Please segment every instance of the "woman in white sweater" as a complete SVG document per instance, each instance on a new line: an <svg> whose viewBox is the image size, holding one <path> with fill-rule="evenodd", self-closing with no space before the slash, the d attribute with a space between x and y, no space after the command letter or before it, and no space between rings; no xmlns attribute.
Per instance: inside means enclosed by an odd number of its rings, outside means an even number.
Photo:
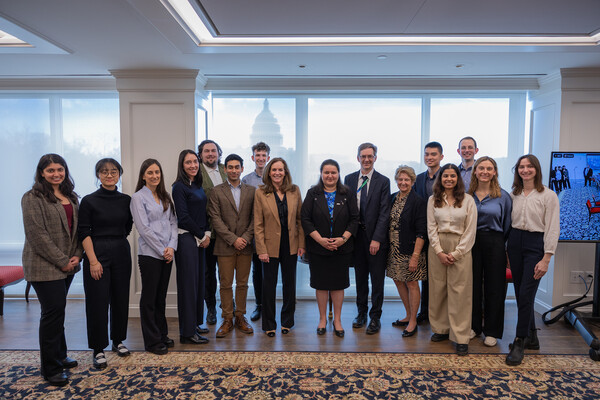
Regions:
<svg viewBox="0 0 600 400"><path fill-rule="evenodd" d="M428 253L429 305L429 319L433 333L431 340L437 342L450 339L456 343L457 355L468 355L468 343L470 339L472 298L472 259L471 252L475 239L477 223L477 211L473 198L467 194L458 168L452 164L446 164L441 168L433 186L433 195L428 199L427 214L427 221L430 246Z"/></svg>
<svg viewBox="0 0 600 400"><path fill-rule="evenodd" d="M558 196L551 190L542 184L542 175L539 160L533 155L529 154L520 157L514 167L514 178L511 196L513 202L512 215L512 228L508 238L507 251L512 272L518 309L516 335L510 351L506 358L506 364L513 366L521 364L524 356L524 349L539 349L539 342L537 336L534 317L534 305L536 293L540 280L547 272L550 260L556 249L560 230Z"/></svg>

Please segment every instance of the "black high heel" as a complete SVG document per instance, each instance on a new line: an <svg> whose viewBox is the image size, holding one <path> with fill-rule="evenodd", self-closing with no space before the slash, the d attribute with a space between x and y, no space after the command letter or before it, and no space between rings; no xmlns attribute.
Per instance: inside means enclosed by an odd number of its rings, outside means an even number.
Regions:
<svg viewBox="0 0 600 400"><path fill-rule="evenodd" d="M274 330L272 331L266 331L265 334L269 337L273 337L275 336L275 332Z"/></svg>
<svg viewBox="0 0 600 400"><path fill-rule="evenodd" d="M316 329L317 335L324 335L326 332L326 328L318 328Z"/></svg>
<svg viewBox="0 0 600 400"><path fill-rule="evenodd" d="M345 331L343 329L339 330L336 329L335 324L336 323L333 323L333 327L334 333L336 336L341 338L344 337L345 333Z"/></svg>

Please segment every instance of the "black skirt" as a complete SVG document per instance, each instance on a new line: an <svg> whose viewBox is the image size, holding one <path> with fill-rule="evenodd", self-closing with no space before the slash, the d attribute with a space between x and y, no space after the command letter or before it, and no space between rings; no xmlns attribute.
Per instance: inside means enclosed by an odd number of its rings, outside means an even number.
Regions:
<svg viewBox="0 0 600 400"><path fill-rule="evenodd" d="M325 256L312 253L309 255L310 281L310 286L315 289L320 290L342 290L350 287L349 274L349 266L352 261L352 253L344 254L334 254Z"/></svg>

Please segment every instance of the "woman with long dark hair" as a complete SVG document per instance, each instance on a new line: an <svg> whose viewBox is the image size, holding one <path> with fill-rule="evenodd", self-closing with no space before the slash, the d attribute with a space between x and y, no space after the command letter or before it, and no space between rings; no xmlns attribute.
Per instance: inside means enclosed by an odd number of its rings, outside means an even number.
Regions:
<svg viewBox="0 0 600 400"><path fill-rule="evenodd" d="M459 169L453 164L446 164L441 168L433 186L433 195L429 198L427 208L427 221L430 246L428 253L429 309L429 319L433 334L430 340L437 342L449 339L456 343L456 351L459 356L468 355L471 325L472 291L472 260L471 249L474 244L477 224L477 212L474 200L465 190Z"/></svg>
<svg viewBox="0 0 600 400"><path fill-rule="evenodd" d="M77 235L78 213L78 198L65 160L58 154L46 154L40 158L35 175L35 181L31 190L25 193L21 202L25 235L25 240L22 259L26 281L30 282L36 291L41 308L39 336L41 363L41 374L50 385L63 386L69 382L63 369L77 367L77 361L67 356L67 349L64 331L64 323L67 294L75 273L80 270L80 260L83 252Z"/></svg>
<svg viewBox="0 0 600 400"><path fill-rule="evenodd" d="M138 260L142 284L140 303L140 316L145 349L150 352L160 355L167 354L168 347L174 347L174 341L167 336L168 328L165 314L166 304L166 296L171 272L174 253L177 248L177 222L171 197L165 189L162 168L159 162L154 159L147 159L141 164L136 190L132 197L130 209L139 234L138 247Z"/></svg>
<svg viewBox="0 0 600 400"><path fill-rule="evenodd" d="M256 252L263 266L262 297L262 328L269 337L275 336L276 322L275 317L276 305L275 300L279 266L281 265L282 276L283 304L281 311L281 332L286 335L294 325L294 318L296 298L296 271L297 257L303 255L305 250L305 240L300 218L302 203L300 189L292 183L290 172L284 158L274 158L267 165L263 173L263 185L256 190L254 201L254 228Z"/></svg>
<svg viewBox="0 0 600 400"><path fill-rule="evenodd" d="M473 285L472 326L471 337L479 336L483 331L485 336L484 344L491 347L497 345L497 339L502 338L504 326L505 292L506 278L506 254L505 245L511 226L512 201L509 194L501 188L498 179L498 170L495 159L485 156L479 158L473 166L469 192L473 196L477 209L477 231L474 245L472 250L473 264Z"/></svg>
<svg viewBox="0 0 600 400"><path fill-rule="evenodd" d="M344 289L350 286L349 277L349 267L352 263L352 258L354 239L359 223L359 214L357 202L352 190L341 183L339 165L335 160L330 159L323 161L320 167L321 175L318 184L308 190L302 208L302 225L307 238L307 250L309 258L310 276L310 286L316 290L317 302L320 316L316 334L321 335L326 333L327 319L326 313L329 296L331 296L334 314L333 329L336 336L343 337L345 333L341 320L341 312L344 296Z"/></svg>
<svg viewBox="0 0 600 400"><path fill-rule="evenodd" d="M200 334L207 333L208 329L202 327L204 314L205 270L205 249L210 243L210 230L208 226L207 208L207 197L202 187L202 177L199 171L199 160L197 154L192 150L184 150L180 153L178 161L177 178L172 187L172 194L178 221L178 248L175 254L177 272L177 296L180 336L180 342L184 344L203 344L208 342L207 338Z"/></svg>
<svg viewBox="0 0 600 400"><path fill-rule="evenodd" d="M542 184L542 173L539 161L534 155L528 154L520 157L514 167L514 178L511 196L513 202L512 215L512 228L509 235L507 246L507 251L513 277L518 310L516 333L510 352L506 358L506 364L512 366L519 365L524 357L524 349L539 349L539 342L536 329L534 314L534 305L536 293L540 280L547 272L550 260L556 249L560 231L560 214L558 196L551 190Z"/></svg>
<svg viewBox="0 0 600 400"><path fill-rule="evenodd" d="M108 329L110 312L110 338L113 342L112 350L122 357L130 355L129 349L122 343L127 337L130 280L132 268L130 246L127 237L131 231L133 222L130 210L131 197L118 191L117 186L123 170L119 162L112 158L104 158L97 162L95 168L96 177L101 183L99 190L82 198L79 214L78 234L84 249L83 268L88 342L89 348L93 350L93 364L95 368L102 369L108 367L104 350L109 345L109 333Z"/></svg>

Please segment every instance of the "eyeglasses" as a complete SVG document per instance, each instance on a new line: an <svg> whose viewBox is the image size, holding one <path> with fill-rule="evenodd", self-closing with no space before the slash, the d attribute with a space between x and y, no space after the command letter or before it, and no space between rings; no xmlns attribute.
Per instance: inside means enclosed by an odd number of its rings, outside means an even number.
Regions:
<svg viewBox="0 0 600 400"><path fill-rule="evenodd" d="M117 176L119 175L119 171L116 169L112 169L110 170L101 170L99 173L101 176L106 177L110 175L111 176Z"/></svg>

